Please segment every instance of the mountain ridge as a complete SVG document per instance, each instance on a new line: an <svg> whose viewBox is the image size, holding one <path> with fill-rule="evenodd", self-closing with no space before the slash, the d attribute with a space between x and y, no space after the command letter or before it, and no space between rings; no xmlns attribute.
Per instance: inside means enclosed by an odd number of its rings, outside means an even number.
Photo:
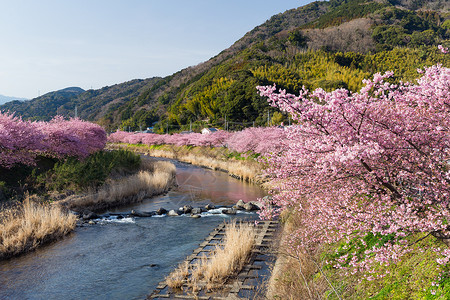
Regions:
<svg viewBox="0 0 450 300"><path fill-rule="evenodd" d="M8 102L16 100L21 101L25 101L30 99L20 97L8 96L0 94L0 105Z"/></svg>
<svg viewBox="0 0 450 300"><path fill-rule="evenodd" d="M81 117L101 124L110 130L125 127L136 129L148 126L159 120L157 128L181 128L191 122L197 123L205 120L211 124L223 124L224 120L240 123L253 122L263 124L270 109L267 103L256 94L255 85L277 83L277 84L292 91L302 84L314 88L321 84L328 88L358 86L351 80L324 72L320 74L300 74L302 56L308 56L305 51L314 51L315 69L326 63L329 70L333 65L337 72L353 72L354 76L370 76L372 72L385 70L371 64L370 59L380 59L370 54L384 51L389 55L396 56L400 50L415 63L408 66L402 66L399 73L409 75L412 68L440 58L431 50L437 42L448 41L450 34L450 23L447 2L440 0L385 0L377 1L355 0L332 0L315 2L277 14L248 32L232 45L207 61L181 70L169 76L136 79L95 90L89 90L76 94L63 93L52 103L47 103L47 111L40 109L38 103L46 103L47 98L36 98L26 103L17 103L0 106L1 110L13 110L26 118L37 119L47 119L57 114L72 116L76 105ZM433 6L437 11L425 10ZM289 78L290 83L281 79ZM340 55L349 52L355 53Z"/></svg>

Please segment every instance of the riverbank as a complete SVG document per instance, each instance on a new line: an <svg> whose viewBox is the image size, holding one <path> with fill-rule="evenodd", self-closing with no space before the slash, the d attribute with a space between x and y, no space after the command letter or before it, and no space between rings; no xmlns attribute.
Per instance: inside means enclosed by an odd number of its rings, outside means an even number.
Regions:
<svg viewBox="0 0 450 300"><path fill-rule="evenodd" d="M97 188L92 186L82 191L68 196L63 192L53 191L45 196L29 195L22 201L11 202L10 206L0 211L0 260L19 255L33 250L40 246L60 239L75 229L77 217L68 211L80 212L105 210L109 208L139 202L144 199L165 193L175 184L175 167L172 163L165 161L159 161L148 158L139 159L139 168L131 174L127 171L112 170L104 184ZM54 182L61 181L63 177L60 171L58 176L45 175ZM94 167L101 168L95 165L88 169L90 173ZM77 176L89 176L81 173ZM67 185L73 183L68 181Z"/></svg>
<svg viewBox="0 0 450 300"><path fill-rule="evenodd" d="M154 157L159 157L173 159L183 162L215 170L226 172L231 176L240 180L262 184L268 180L262 174L262 167L261 163L249 157L240 156L240 154L234 153L223 147L196 147L168 145L153 145L151 146L142 144L109 143L107 146L108 149L126 149L137 153L144 154Z"/></svg>
<svg viewBox="0 0 450 300"><path fill-rule="evenodd" d="M102 186L96 190L91 190L84 194L73 195L57 202L57 204L70 210L78 212L82 212L87 210L95 212L102 211L111 208L139 202L146 198L150 198L154 196L166 193L175 183L176 168L172 163L165 161L159 161L148 158L142 158L140 169L137 173L116 179L110 179Z"/></svg>

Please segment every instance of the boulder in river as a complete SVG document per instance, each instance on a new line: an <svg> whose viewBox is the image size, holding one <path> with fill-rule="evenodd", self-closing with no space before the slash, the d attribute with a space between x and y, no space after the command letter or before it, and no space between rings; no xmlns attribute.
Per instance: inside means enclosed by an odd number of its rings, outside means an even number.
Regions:
<svg viewBox="0 0 450 300"><path fill-rule="evenodd" d="M247 211L252 211L259 210L259 207L253 203L251 202L246 203L244 205L244 209Z"/></svg>
<svg viewBox="0 0 450 300"><path fill-rule="evenodd" d="M132 210L130 214L133 216L138 217L149 217L153 216L153 213L151 212L144 212L133 210Z"/></svg>
<svg viewBox="0 0 450 300"><path fill-rule="evenodd" d="M191 218L200 218L202 217L198 214L195 214L191 215Z"/></svg>
<svg viewBox="0 0 450 300"><path fill-rule="evenodd" d="M193 207L189 205L185 205L184 207L183 205L183 212L186 214L191 212L193 208Z"/></svg>
<svg viewBox="0 0 450 300"><path fill-rule="evenodd" d="M178 212L176 212L176 211L172 209L173 210L171 210L166 214L169 216L179 216Z"/></svg>
<svg viewBox="0 0 450 300"><path fill-rule="evenodd" d="M212 204L207 204L205 207L206 210L211 210L216 208L216 206Z"/></svg>
<svg viewBox="0 0 450 300"><path fill-rule="evenodd" d="M83 213L82 218L85 222L86 221L94 219L97 219L98 217L98 215L93 212L87 211Z"/></svg>
<svg viewBox="0 0 450 300"><path fill-rule="evenodd" d="M167 212L167 210L163 208L159 208L156 212L157 216L158 215L166 214Z"/></svg>
<svg viewBox="0 0 450 300"><path fill-rule="evenodd" d="M236 215L237 212L236 209L232 208L228 208L230 209L226 209L222 210L222 213L229 215Z"/></svg>
<svg viewBox="0 0 450 300"><path fill-rule="evenodd" d="M193 215L197 215L202 213L204 211L200 208L194 208L191 210L191 214Z"/></svg>
<svg viewBox="0 0 450 300"><path fill-rule="evenodd" d="M244 209L245 202L242 200L238 200L238 201L235 205L237 209Z"/></svg>

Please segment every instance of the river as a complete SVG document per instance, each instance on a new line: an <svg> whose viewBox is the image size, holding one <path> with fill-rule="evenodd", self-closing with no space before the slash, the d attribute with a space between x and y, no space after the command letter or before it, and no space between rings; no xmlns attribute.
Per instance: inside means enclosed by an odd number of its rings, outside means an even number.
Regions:
<svg viewBox="0 0 450 300"><path fill-rule="evenodd" d="M0 299L144 299L171 270L198 246L214 227L231 217L222 214L216 215L210 214L196 220L186 216L172 217L126 218L121 220L105 221L95 225L78 228L64 239L42 247L33 252L8 260L0 262ZM127 212L133 209L144 211L150 211L163 207L168 210L187 205L198 207L211 203L218 205L230 205L241 199L247 202L266 195L264 191L256 185L248 184L230 177L223 173L209 170L178 162L174 162L177 168L177 180L178 186L165 195L147 200L141 203L119 208L109 212ZM257 218L255 214L240 213L234 218L249 219Z"/></svg>

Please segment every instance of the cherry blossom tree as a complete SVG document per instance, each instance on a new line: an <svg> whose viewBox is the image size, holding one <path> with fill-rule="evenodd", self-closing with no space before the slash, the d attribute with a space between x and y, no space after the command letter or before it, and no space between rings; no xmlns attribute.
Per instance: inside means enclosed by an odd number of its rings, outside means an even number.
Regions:
<svg viewBox="0 0 450 300"><path fill-rule="evenodd" d="M282 142L286 137L284 128L274 127L251 127L235 133L227 140L228 147L232 150L243 153L251 152L266 155L272 152L277 151L280 146Z"/></svg>
<svg viewBox="0 0 450 300"><path fill-rule="evenodd" d="M43 141L46 145L45 153L52 156L58 157L73 156L83 158L94 152L102 149L105 147L107 138L105 130L100 126L96 124L78 119L64 120L62 116L57 116L49 122L38 122L37 124L39 129L44 135Z"/></svg>
<svg viewBox="0 0 450 300"><path fill-rule="evenodd" d="M99 125L77 119L64 120L62 117L56 117L49 122L36 122L24 121L20 118L7 113L0 112L0 167L10 168L16 164L34 165L36 155L46 155L60 158L68 156L72 156L83 158L96 151L103 149L106 143L106 133L103 128Z"/></svg>
<svg viewBox="0 0 450 300"><path fill-rule="evenodd" d="M16 164L20 163L29 165L33 165L36 151L44 151L46 147L42 141L44 137L44 134L38 130L38 126L34 123L28 121L24 121L19 118L7 113L0 112L0 167L4 167L9 168Z"/></svg>
<svg viewBox="0 0 450 300"><path fill-rule="evenodd" d="M283 140L281 150L269 156L269 172L278 186L273 199L277 208L267 205L260 215L269 218L289 208L296 210L301 217L302 223L299 228L291 237L290 248L293 252L313 250L317 244L336 242L340 240L360 239L360 244L364 244L363 237L370 234L380 238L380 245L366 250L364 257L356 254L341 259L335 266L344 264L366 270L377 264L390 264L409 251L408 240L413 233L425 232L449 242L450 152L450 69L437 65L419 71L422 75L415 84L407 83L393 84L388 82L393 72L374 75L373 80L364 80L365 85L359 93L352 93L344 88L328 93L320 88L312 92L302 89L298 97L283 90L276 91L276 86L258 86L261 95L268 97L270 104L290 114L299 124L286 129L287 139ZM444 260L448 261L450 252L443 251ZM381 239L387 235L390 240L382 244Z"/></svg>

